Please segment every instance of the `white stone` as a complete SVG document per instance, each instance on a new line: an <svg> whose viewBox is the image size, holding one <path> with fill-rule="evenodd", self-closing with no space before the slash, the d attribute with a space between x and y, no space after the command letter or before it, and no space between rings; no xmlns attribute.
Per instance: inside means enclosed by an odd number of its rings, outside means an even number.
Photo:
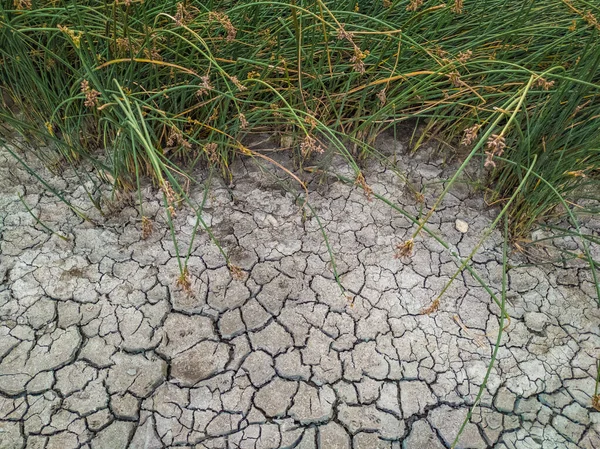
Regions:
<svg viewBox="0 0 600 449"><path fill-rule="evenodd" d="M464 234L465 233L468 231L469 227L468 223L465 221L461 219L456 219L455 224L455 226L456 230Z"/></svg>

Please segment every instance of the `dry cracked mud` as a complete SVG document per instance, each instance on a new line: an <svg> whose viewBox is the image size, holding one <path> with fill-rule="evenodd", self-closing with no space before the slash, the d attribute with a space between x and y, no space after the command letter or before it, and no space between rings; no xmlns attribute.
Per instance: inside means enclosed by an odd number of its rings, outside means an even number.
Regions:
<svg viewBox="0 0 600 449"><path fill-rule="evenodd" d="M227 448L376 449L449 448L484 379L497 336L499 310L484 289L467 272L456 279L433 314L422 314L456 270L456 255L467 256L499 211L485 207L482 196L461 185L451 191L429 226L451 243L451 253L425 234L417 238L412 258L395 258L395 247L415 230L411 222L378 200L369 201L357 187L306 173L311 204L327 234L346 294L342 295L334 279L330 257L317 219L296 195L281 188L272 175L275 168L240 159L233 165L235 187L214 178L207 195L203 217L236 265L243 270L241 278L233 277L217 248L186 207L179 208L174 224L179 251L185 254L194 234L189 260L190 294L177 287L178 261L159 193L149 187L143 188L144 213L152 217L154 232L143 241L138 208L124 200L111 202L111 213L103 217L93 208L80 179L67 169L60 178L37 166L50 186L67 192L67 198L95 221L83 221L2 150L0 161L0 449L30 448L90 449ZM520 253L510 253L507 311L511 317L480 403L460 438L459 448L600 448L600 412L592 408L597 358L600 352L599 314L590 273L582 260L530 265ZM384 152L400 154L397 165L416 185L425 186L425 205L429 207L453 168L425 150L414 157L403 156L400 144L386 137L379 143ZM400 177L374 163L364 170L370 187L416 215L422 207ZM495 293L502 287L502 237L496 229L474 258L473 266ZM204 190L191 186L190 197L202 203ZM588 222L582 230L598 235L598 223ZM20 197L40 221L58 234L50 233L25 209ZM562 244L577 252L577 242L567 239Z"/></svg>

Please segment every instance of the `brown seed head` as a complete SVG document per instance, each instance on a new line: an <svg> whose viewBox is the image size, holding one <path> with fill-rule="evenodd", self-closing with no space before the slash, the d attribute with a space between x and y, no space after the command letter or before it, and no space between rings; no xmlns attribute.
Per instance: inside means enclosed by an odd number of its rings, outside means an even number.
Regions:
<svg viewBox="0 0 600 449"><path fill-rule="evenodd" d="M177 26L184 26L188 24L193 18L193 16L190 11L186 7L186 6L183 2L179 2L176 6L176 13L174 17Z"/></svg>
<svg viewBox="0 0 600 449"><path fill-rule="evenodd" d="M196 95L201 96L208 94L208 92L212 90L213 88L212 84L210 82L210 78L208 74L200 77L201 81L200 87L198 91L197 90Z"/></svg>
<svg viewBox="0 0 600 449"><path fill-rule="evenodd" d="M350 62L353 63L353 67L355 71L361 74L365 74L365 65L363 61L369 54L369 51L367 50L363 52L358 46L354 46L354 55L350 58Z"/></svg>
<svg viewBox="0 0 600 449"><path fill-rule="evenodd" d="M237 77L238 76L229 76L229 78L233 84L237 87L239 91L244 91L248 89L243 85L242 85Z"/></svg>
<svg viewBox="0 0 600 449"><path fill-rule="evenodd" d="M555 82L554 80L550 81L548 81L541 77L537 78L534 84L540 87L545 90L548 90L554 86Z"/></svg>
<svg viewBox="0 0 600 449"><path fill-rule="evenodd" d="M484 167L496 168L496 165L493 159L494 155L494 153L490 152L485 152L486 156L486 161L485 159Z"/></svg>
<svg viewBox="0 0 600 449"><path fill-rule="evenodd" d="M177 202L177 196L169 182L165 181L163 184L163 192L166 198L168 211L172 217L176 217L175 206Z"/></svg>
<svg viewBox="0 0 600 449"><path fill-rule="evenodd" d="M454 71L447 75L450 81L453 85L455 87L460 87L464 84L463 83L460 78L460 75L458 71Z"/></svg>
<svg viewBox="0 0 600 449"><path fill-rule="evenodd" d="M488 138L487 144L487 148L495 154L499 156L502 155L506 146L505 139L502 135L494 134Z"/></svg>
<svg viewBox="0 0 600 449"><path fill-rule="evenodd" d="M407 258L412 256L414 247L414 242L413 238L408 240L402 243L397 244L396 247L395 257L396 259L403 258Z"/></svg>
<svg viewBox="0 0 600 449"><path fill-rule="evenodd" d="M152 49L144 48L143 51L146 58L155 61L162 61L163 59L158 49Z"/></svg>
<svg viewBox="0 0 600 449"><path fill-rule="evenodd" d="M438 45L439 46L435 46L432 51L435 55L441 58L445 58L448 56L448 52Z"/></svg>
<svg viewBox="0 0 600 449"><path fill-rule="evenodd" d="M324 151L323 147L320 144L316 139L309 135L306 135L304 139L300 145L300 150L303 156L306 157L313 153L317 153L322 154Z"/></svg>
<svg viewBox="0 0 600 449"><path fill-rule="evenodd" d="M377 95L376 95L379 100L380 104L380 106L384 106L385 105L387 101L386 92L386 88L383 88L382 90L377 93Z"/></svg>
<svg viewBox="0 0 600 449"><path fill-rule="evenodd" d="M167 146L172 147L177 146L182 147L187 150L191 150L192 146L190 142L185 139L181 131L176 127L172 127L167 142Z"/></svg>
<svg viewBox="0 0 600 449"><path fill-rule="evenodd" d="M424 1L425 0L410 0L410 2L408 6L406 8L407 11L416 11L423 5Z"/></svg>
<svg viewBox="0 0 600 449"><path fill-rule="evenodd" d="M244 114L240 112L239 117L240 122L240 126L242 129L246 129L248 126L248 122Z"/></svg>
<svg viewBox="0 0 600 449"><path fill-rule="evenodd" d="M485 167L490 167L494 168L496 165L493 159L496 156L501 156L503 153L506 146L505 142L505 138L501 135L494 134L489 137L487 143L487 147L488 151L485 152L486 156Z"/></svg>
<svg viewBox="0 0 600 449"><path fill-rule="evenodd" d="M472 50L468 50L464 52L461 52L458 54L457 61L464 64L465 63L471 58L473 53Z"/></svg>
<svg viewBox="0 0 600 449"><path fill-rule="evenodd" d="M14 0L14 8L18 10L29 10L32 8L32 4L31 0Z"/></svg>
<svg viewBox="0 0 600 449"><path fill-rule="evenodd" d="M463 0L455 0L453 5L451 9L453 13L460 14L463 12Z"/></svg>
<svg viewBox="0 0 600 449"><path fill-rule="evenodd" d="M465 129L463 139L461 140L461 144L466 146L469 145L477 139L479 129L481 128L481 125L477 124Z"/></svg>
<svg viewBox="0 0 600 449"><path fill-rule="evenodd" d="M337 36L339 40L346 40L353 44L354 46L353 35L351 32L347 32L345 29L345 24L340 24L340 26L338 30Z"/></svg>
<svg viewBox="0 0 600 449"><path fill-rule="evenodd" d="M600 30L600 23L591 11L587 11L584 15L583 18L586 23L591 26L597 29L598 30Z"/></svg>
<svg viewBox="0 0 600 449"><path fill-rule="evenodd" d="M81 32L74 31L70 29L66 26L63 26L59 24L57 27L60 31L67 35L72 41L74 46L77 48L80 46Z"/></svg>
<svg viewBox="0 0 600 449"><path fill-rule="evenodd" d="M94 89L91 89L88 80L83 80L81 84L81 92L85 94L85 98L84 105L87 107L92 108L97 107L99 100L100 92Z"/></svg>
<svg viewBox="0 0 600 449"><path fill-rule="evenodd" d="M227 32L226 41L229 42L233 41L235 39L237 32L236 28L233 26L229 18L226 14L218 12L209 12L209 18L210 20L219 22L226 31Z"/></svg>
<svg viewBox="0 0 600 449"><path fill-rule="evenodd" d="M218 163L220 159L220 156L218 151L218 147L217 143L213 142L210 142L204 146L204 149L209 161L214 164Z"/></svg>

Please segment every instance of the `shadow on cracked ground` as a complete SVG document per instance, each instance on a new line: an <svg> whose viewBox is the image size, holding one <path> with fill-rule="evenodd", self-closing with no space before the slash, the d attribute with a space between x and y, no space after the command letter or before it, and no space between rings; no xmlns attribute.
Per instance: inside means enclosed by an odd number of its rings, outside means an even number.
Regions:
<svg viewBox="0 0 600 449"><path fill-rule="evenodd" d="M62 179L45 174L50 184L68 192L68 198L97 221L96 226L81 220L41 186L3 151L0 157L0 449L31 448L294 448L353 449L449 448L483 380L496 338L499 311L482 288L467 274L456 280L433 315L422 315L457 268L449 254L428 237L418 238L412 259L395 259L394 248L415 230L409 221L379 201L368 201L360 190L338 182L310 183L310 201L327 232L343 284L353 299L341 295L332 273L327 249L315 216L302 214L293 195L277 187L268 173L249 160L236 162L236 185L232 189L216 180L211 187L204 216L236 264L244 270L243 279L234 279L218 251L203 231L196 234L190 259L191 295L178 290L175 283L179 270L158 193L144 189L144 212L153 216L154 233L142 241L137 209L125 201L113 205L114 214L103 218L92 207L77 178L67 172ZM600 413L591 408L596 358L600 347L599 315L589 272L581 261L524 267L518 254L513 254L509 274L509 325L483 397L460 441L462 448L600 448ZM497 212L486 208L481 197L462 187L454 189L430 223L463 257L469 253ZM421 151L416 158L401 157L399 166L417 185L429 185L425 200L428 207L452 169L429 153ZM375 165L365 170L370 187L416 214L421 206L398 177ZM497 291L501 283L502 257L501 235L496 230L475 258L477 272ZM195 224L195 216L180 208L175 225L180 248L188 247ZM20 202L19 195L46 226L68 237L66 242L42 228ZM402 145L386 137L379 144L389 154ZM203 191L189 192L199 201Z"/></svg>

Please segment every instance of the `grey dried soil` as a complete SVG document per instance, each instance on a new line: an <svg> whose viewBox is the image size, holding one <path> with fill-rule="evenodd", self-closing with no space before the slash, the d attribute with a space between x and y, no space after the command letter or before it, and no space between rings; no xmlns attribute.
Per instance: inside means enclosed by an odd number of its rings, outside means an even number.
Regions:
<svg viewBox="0 0 600 449"><path fill-rule="evenodd" d="M245 276L234 279L217 249L202 230L197 233L189 263L191 294L177 289L178 264L158 192L144 188L144 211L154 219L154 233L142 241L138 210L127 202L113 203L114 214L102 218L92 206L79 180L69 172L58 178L38 167L50 184L65 191L69 200L86 211L96 224L82 221L2 150L0 164L0 448L90 448L99 449L184 447L189 448L297 448L350 449L449 448L484 378L498 329L498 310L483 289L468 273L457 279L432 315L422 314L456 270L452 257L429 237L418 237L412 259L395 259L395 245L405 240L414 229L410 222L377 200L370 201L355 187L310 175L310 201L326 230L348 298L342 295L333 277L327 248L315 217L300 210L296 196L274 183L271 169L248 160L238 160L234 167L236 185L230 188L217 179L211 185L204 217ZM509 277L510 322L483 397L458 446L464 448L600 448L600 413L591 407L596 359L600 352L599 316L590 275L582 261L521 267L523 256L512 253ZM498 211L486 207L481 196L462 185L452 191L430 225L466 257ZM453 168L426 151L411 157L400 154L398 169L424 190L428 206ZM375 163L364 170L369 186L416 215L421 206L402 180ZM475 258L474 267L496 292L501 286L502 238L495 230ZM185 250L194 229L195 217L185 207L179 210L175 224L180 249ZM47 226L69 238L66 242L42 228L23 207L19 195ZM389 155L402 145L386 137L379 144ZM199 201L203 190L192 187L190 195ZM598 233L591 222L586 232Z"/></svg>

